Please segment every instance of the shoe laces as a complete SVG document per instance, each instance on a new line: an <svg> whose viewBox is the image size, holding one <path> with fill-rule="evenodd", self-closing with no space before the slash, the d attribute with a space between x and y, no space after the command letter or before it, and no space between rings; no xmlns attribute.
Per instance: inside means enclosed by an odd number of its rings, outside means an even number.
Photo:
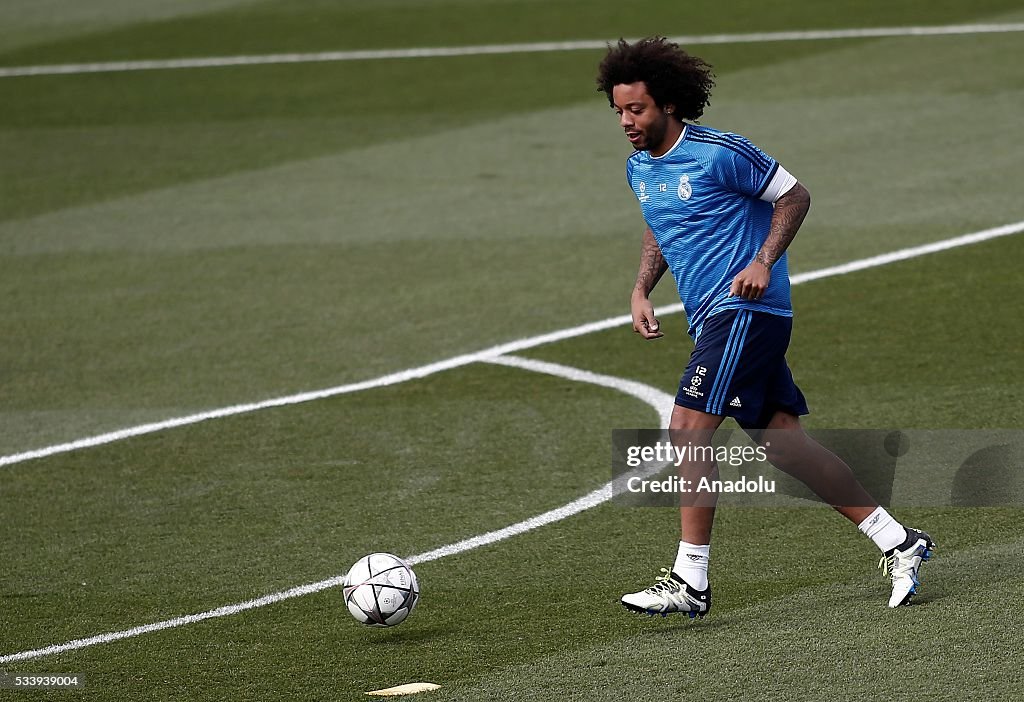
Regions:
<svg viewBox="0 0 1024 702"><path fill-rule="evenodd" d="M681 587L679 583L672 578L670 569L660 568L661 574L655 578L657 582L654 586L646 589L650 594L658 594L662 592L666 592L675 593L680 591Z"/></svg>
<svg viewBox="0 0 1024 702"><path fill-rule="evenodd" d="M914 566L913 557L916 553L918 549L914 548L907 553L909 557L905 558L899 557L905 554L895 549L891 554L882 556L879 561L878 568L882 570L882 575L883 579L889 576L893 582L898 580L903 577L907 577L914 578Z"/></svg>

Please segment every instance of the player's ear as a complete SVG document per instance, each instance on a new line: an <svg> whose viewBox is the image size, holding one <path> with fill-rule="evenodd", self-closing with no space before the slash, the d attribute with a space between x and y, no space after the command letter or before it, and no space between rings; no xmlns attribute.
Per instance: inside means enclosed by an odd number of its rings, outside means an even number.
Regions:
<svg viewBox="0 0 1024 702"><path fill-rule="evenodd" d="M663 107L664 112L667 114L672 115L675 111L675 105L671 104L668 104Z"/></svg>

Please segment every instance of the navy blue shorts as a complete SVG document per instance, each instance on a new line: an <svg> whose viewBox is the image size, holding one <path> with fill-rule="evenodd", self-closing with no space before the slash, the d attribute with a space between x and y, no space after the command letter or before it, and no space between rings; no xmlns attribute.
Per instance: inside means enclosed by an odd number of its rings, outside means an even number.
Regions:
<svg viewBox="0 0 1024 702"><path fill-rule="evenodd" d="M680 385L675 404L710 414L734 417L743 428L763 428L778 409L799 416L809 412L804 396L795 383L785 359L792 328L792 318L762 312L741 309L724 311L705 320Z"/></svg>

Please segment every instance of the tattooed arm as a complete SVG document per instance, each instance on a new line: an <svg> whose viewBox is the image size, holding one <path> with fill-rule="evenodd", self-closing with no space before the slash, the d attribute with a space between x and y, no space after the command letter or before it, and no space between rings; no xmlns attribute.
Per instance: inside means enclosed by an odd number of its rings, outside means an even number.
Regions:
<svg viewBox="0 0 1024 702"><path fill-rule="evenodd" d="M640 265L631 301L631 309L634 330L648 340L664 336L659 330L659 323L654 314L654 310L648 296L668 268L661 251L649 227L644 230Z"/></svg>
<svg viewBox="0 0 1024 702"><path fill-rule="evenodd" d="M764 244L754 259L769 270L783 254L795 236L805 217L810 207L810 194L803 185L798 182L784 195L776 202L768 236Z"/></svg>
<svg viewBox="0 0 1024 702"><path fill-rule="evenodd" d="M810 194L803 185L798 182L787 192L775 202L774 209L767 238L751 263L735 277L731 285L730 294L752 300L760 299L768 287L772 266L779 260L794 238L810 207Z"/></svg>

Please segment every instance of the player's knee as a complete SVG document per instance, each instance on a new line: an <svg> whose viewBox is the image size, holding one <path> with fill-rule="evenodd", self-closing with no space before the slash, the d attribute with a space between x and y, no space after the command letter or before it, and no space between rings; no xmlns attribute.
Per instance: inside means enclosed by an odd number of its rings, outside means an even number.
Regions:
<svg viewBox="0 0 1024 702"><path fill-rule="evenodd" d="M774 466L785 471L794 464L796 453L791 445L784 441L772 440L769 438L760 444L764 450L766 460Z"/></svg>
<svg viewBox="0 0 1024 702"><path fill-rule="evenodd" d="M713 431L723 422L723 417L676 405L672 414L669 429L675 431Z"/></svg>
<svg viewBox="0 0 1024 702"><path fill-rule="evenodd" d="M778 468L787 471L791 468L800 466L805 459L807 454L809 438L797 422L792 428L784 428L772 429L764 432L758 437L757 442L764 450L767 461Z"/></svg>
<svg viewBox="0 0 1024 702"><path fill-rule="evenodd" d="M775 431L798 432L802 433L803 429L798 416L784 411L776 411L772 416L767 428L769 433Z"/></svg>

